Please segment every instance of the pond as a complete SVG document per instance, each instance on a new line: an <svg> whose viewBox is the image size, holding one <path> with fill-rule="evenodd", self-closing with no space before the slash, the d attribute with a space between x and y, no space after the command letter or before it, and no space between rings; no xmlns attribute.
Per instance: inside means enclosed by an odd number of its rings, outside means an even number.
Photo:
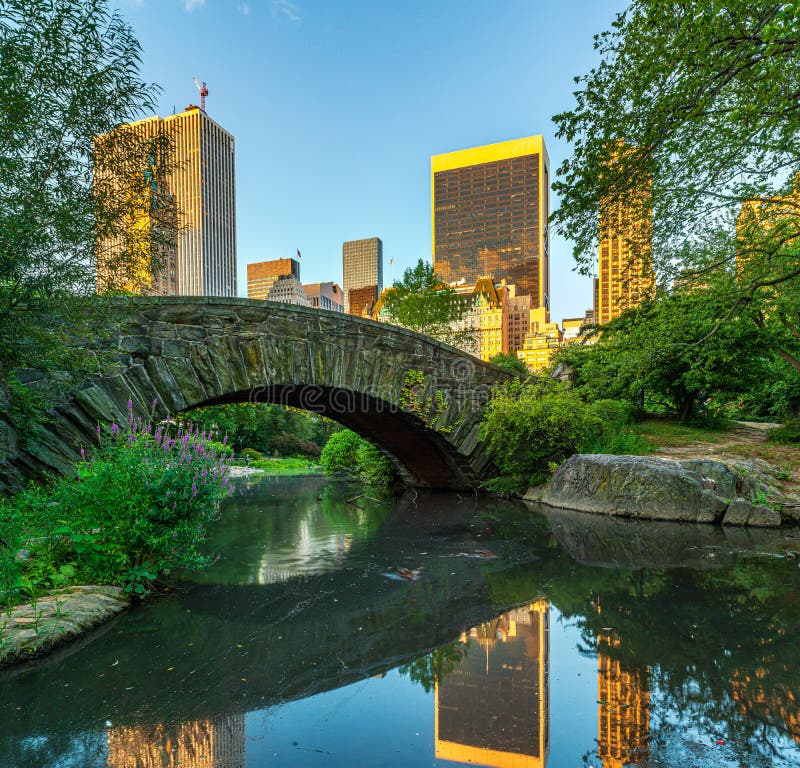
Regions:
<svg viewBox="0 0 800 768"><path fill-rule="evenodd" d="M577 766L800 766L800 532L734 530L685 524L639 523L564 512L544 512L516 502L469 495L412 493L394 502L357 496L357 487L321 477L262 477L239 480L209 541L219 558L208 571L180 576L175 590L130 611L83 641L42 661L0 674L0 767L239 768L246 766L454 766L460 763L519 768Z"/></svg>

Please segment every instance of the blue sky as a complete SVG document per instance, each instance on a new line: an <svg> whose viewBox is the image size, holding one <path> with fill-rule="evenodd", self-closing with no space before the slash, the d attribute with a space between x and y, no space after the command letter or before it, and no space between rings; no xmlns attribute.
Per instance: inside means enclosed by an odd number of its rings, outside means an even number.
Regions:
<svg viewBox="0 0 800 768"><path fill-rule="evenodd" d="M607 28L626 2L618 0L320 0L116 0L144 48L142 75L161 85L160 115L199 101L192 77L208 83L207 113L236 137L239 294L246 294L245 264L302 253L302 281L342 280L341 242L376 235L384 241L384 281L391 281L393 257L395 277L420 257L430 259L430 155L540 133L545 137L553 173L570 149L556 138L551 116L572 106L573 76L585 73L596 61L591 36ZM553 319L582 315L591 304L591 281L574 273L570 244L553 233L551 291Z"/></svg>

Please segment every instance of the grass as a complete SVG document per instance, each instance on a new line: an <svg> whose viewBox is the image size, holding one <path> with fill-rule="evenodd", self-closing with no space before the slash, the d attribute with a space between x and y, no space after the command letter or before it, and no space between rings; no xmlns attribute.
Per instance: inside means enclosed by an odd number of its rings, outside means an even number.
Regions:
<svg viewBox="0 0 800 768"><path fill-rule="evenodd" d="M263 458L250 461L249 467L262 470L267 474L272 475L298 475L321 474L322 470L321 466L310 459L297 457L280 457L276 458ZM239 466L246 466L246 462L238 460L234 463Z"/></svg>
<svg viewBox="0 0 800 768"><path fill-rule="evenodd" d="M657 418L649 418L633 425L632 431L647 441L653 449L676 447L683 447L696 442L718 444L724 440L726 430L687 426L674 421Z"/></svg>

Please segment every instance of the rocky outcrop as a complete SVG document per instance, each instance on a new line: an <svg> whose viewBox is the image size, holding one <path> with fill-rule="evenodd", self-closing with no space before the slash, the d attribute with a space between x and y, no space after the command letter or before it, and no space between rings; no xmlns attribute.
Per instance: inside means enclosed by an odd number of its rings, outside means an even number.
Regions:
<svg viewBox="0 0 800 768"><path fill-rule="evenodd" d="M781 524L781 515L762 501L770 498L764 482L741 470L713 460L687 460L679 462L665 459L640 456L588 455L578 454L565 461L555 472L542 498L543 503L555 507L607 515L656 520L776 527Z"/></svg>
<svg viewBox="0 0 800 768"><path fill-rule="evenodd" d="M117 587L89 585L72 587L59 590L34 602L16 606L9 611L0 615L0 667L44 655L57 646L77 638L116 615L129 605L129 598L123 590Z"/></svg>

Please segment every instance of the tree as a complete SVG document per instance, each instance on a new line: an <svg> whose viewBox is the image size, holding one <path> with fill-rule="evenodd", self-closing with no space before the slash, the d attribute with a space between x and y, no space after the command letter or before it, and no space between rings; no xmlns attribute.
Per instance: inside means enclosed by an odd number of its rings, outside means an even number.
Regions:
<svg viewBox="0 0 800 768"><path fill-rule="evenodd" d="M529 371L525 365L516 355L509 353L500 353L490 358L489 362L493 364L511 371L528 375Z"/></svg>
<svg viewBox="0 0 800 768"><path fill-rule="evenodd" d="M7 377L12 407L19 411L46 398L47 392L22 385L42 374L70 371L77 377L101 362L89 353L92 338L108 325L108 313L100 301L87 308L86 302L95 292L96 243L117 241L116 272L134 274L142 268L141 228L130 226L140 210L145 186L154 184L168 161L169 140L161 136L145 142L130 131L113 131L118 125L134 120L155 107L156 88L139 77L140 45L118 14L109 11L107 0L0 0L0 144L3 148L0 166L0 365L0 394ZM120 194L119 179L126 180L125 194Z"/></svg>
<svg viewBox="0 0 800 768"><path fill-rule="evenodd" d="M800 146L795 139L800 129L800 8L792 3L732 0L723 4L706 0L678 4L669 0L634 0L628 10L618 15L610 30L594 37L602 62L587 75L577 78L576 108L555 116L559 136L575 144L573 156L561 165L555 188L563 198L553 220L575 244L575 257L584 269L590 269L598 237L598 208L602 200L624 198L652 178L655 250L664 266L673 246L699 237L709 225L716 227L722 221L731 225L744 201L761 196L774 196L785 191L785 184L800 168ZM609 163L609 155L622 141L627 149Z"/></svg>
<svg viewBox="0 0 800 768"><path fill-rule="evenodd" d="M555 226L574 243L574 255L583 273L591 272L598 243L598 209L609 201L620 201L630 224L652 220L652 255L657 269L668 278L679 274L684 282L704 286L713 273L736 270L739 279L730 283L725 303L716 305L717 322L703 327L712 335L740 317L749 316L762 331L762 340L800 373L800 159L800 110L800 7L796 3L698 0L678 3L668 0L634 0L628 9L617 16L610 30L594 37L601 64L577 79L576 107L554 117L560 137L574 143L573 155L561 165L555 187L562 201L553 218ZM705 343L705 333L693 343Z"/></svg>
<svg viewBox="0 0 800 768"><path fill-rule="evenodd" d="M660 295L603 326L595 344L573 345L559 353L558 360L570 364L576 371L578 391L589 400L606 397L624 398L639 407L656 404L671 410L685 422L697 419L704 404L710 397L718 406L762 384L773 352L766 346L752 317L745 314L730 319L720 326L719 321L726 310L735 274L717 273L702 289L690 284Z"/></svg>
<svg viewBox="0 0 800 768"><path fill-rule="evenodd" d="M436 275L432 264L420 259L415 266L405 270L401 281L396 283L383 294L383 311L390 322L453 345L461 347L475 340L474 330L465 326L464 319L472 308L466 299L458 296L455 291Z"/></svg>

